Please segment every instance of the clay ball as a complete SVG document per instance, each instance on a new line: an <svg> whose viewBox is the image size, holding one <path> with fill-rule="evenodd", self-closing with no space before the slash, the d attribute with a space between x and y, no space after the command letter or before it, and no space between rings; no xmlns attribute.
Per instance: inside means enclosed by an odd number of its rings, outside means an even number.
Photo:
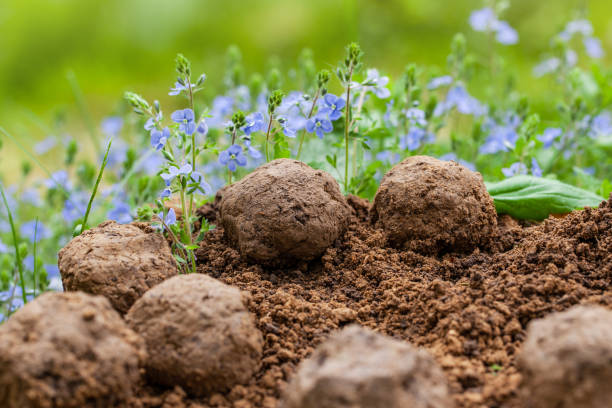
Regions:
<svg viewBox="0 0 612 408"><path fill-rule="evenodd" d="M132 397L140 376L140 367L147 356L142 339L129 328L104 297L89 295L81 292L55 293L48 292L40 296L16 312L7 322L0 326L0 407L38 408L59 407L72 408L121 406Z"/></svg>
<svg viewBox="0 0 612 408"><path fill-rule="evenodd" d="M573 407L592 408L609 406L612 396L612 363L612 312L599 306L576 306L566 311L552 314L542 319L532 321L528 326L527 337L518 359L519 369L523 375L522 392L527 406L542 408L568 408Z"/></svg>
<svg viewBox="0 0 612 408"><path fill-rule="evenodd" d="M351 211L334 178L326 172L314 169L299 161L287 159L278 159L260 167L223 191L219 209L220 223L231 243L240 251L241 255L254 262L266 265L277 265L311 260L321 256L345 230L348 224Z"/></svg>
<svg viewBox="0 0 612 408"><path fill-rule="evenodd" d="M201 273L174 277L149 290L135 303L126 316L127 324L144 338L150 357L147 362L147 375L152 382L169 387L179 385L191 395L198 396L225 391L236 385L248 382L260 366L263 344L262 334L255 325L253 317L245 307L246 297L239 290Z"/></svg>
<svg viewBox="0 0 612 408"><path fill-rule="evenodd" d="M376 333L356 325L352 325L333 335L316 349L311 357L301 363L285 391L285 396L282 408L292 408L444 408L452 406L444 375L428 353L414 348L409 344Z"/></svg>
<svg viewBox="0 0 612 408"><path fill-rule="evenodd" d="M81 291L107 297L115 309L124 314L137 299L150 288L178 273L176 263L171 253L170 248L163 236L149 227L126 224L122 225L112 221L107 221L85 232L71 240L59 253L59 267L64 288L68 291Z"/></svg>
<svg viewBox="0 0 612 408"><path fill-rule="evenodd" d="M496 211L492 199L486 189L481 175L451 161L443 161L427 156L412 156L393 167L383 178L374 200L371 212L371 217L376 226L383 229L389 243L393 246L433 255L451 252L470 252L477 247L487 245L495 234L497 229Z"/></svg>

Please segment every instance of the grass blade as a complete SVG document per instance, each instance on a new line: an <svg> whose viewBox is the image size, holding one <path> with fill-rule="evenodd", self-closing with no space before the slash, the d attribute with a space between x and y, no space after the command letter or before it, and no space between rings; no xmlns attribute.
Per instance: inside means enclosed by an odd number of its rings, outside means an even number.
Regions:
<svg viewBox="0 0 612 408"><path fill-rule="evenodd" d="M26 304L27 302L26 290L25 286L23 264L21 259L21 255L19 251L19 245L16 231L11 211L7 201L3 187L0 184L0 193L2 196L3 201L6 208L12 233L15 251L17 266L18 266L19 276L22 292L23 303Z"/></svg>
<svg viewBox="0 0 612 408"><path fill-rule="evenodd" d="M102 162L101 167L88 203L87 209L82 223L81 228L77 235L78 235L87 229L87 223L88 217L90 213L94 198L95 198L97 191L103 175L108 159L109 152L112 144L112 137L108 144L105 155Z"/></svg>

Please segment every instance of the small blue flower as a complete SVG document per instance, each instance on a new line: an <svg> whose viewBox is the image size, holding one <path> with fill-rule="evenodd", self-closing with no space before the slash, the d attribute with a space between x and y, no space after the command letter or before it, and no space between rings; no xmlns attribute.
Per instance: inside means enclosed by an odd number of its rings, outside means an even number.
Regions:
<svg viewBox="0 0 612 408"><path fill-rule="evenodd" d="M486 109L479 101L468 93L462 85L457 85L449 90L445 101L438 103L434 111L434 116L439 116L455 108L462 114L469 114L479 116L485 113Z"/></svg>
<svg viewBox="0 0 612 408"><path fill-rule="evenodd" d="M426 126L427 122L425 118L425 113L423 110L416 108L411 108L406 111L406 116L411 124L416 125L422 126Z"/></svg>
<svg viewBox="0 0 612 408"><path fill-rule="evenodd" d="M473 30L481 32L487 31L494 30L498 20L496 15L492 8L486 6L485 8L473 11L470 15L469 20L470 25Z"/></svg>
<svg viewBox="0 0 612 408"><path fill-rule="evenodd" d="M150 136L151 144L157 151L163 148L170 137L170 131L168 127L166 127L161 131L157 129L152 130Z"/></svg>
<svg viewBox="0 0 612 408"><path fill-rule="evenodd" d="M406 150L413 151L417 149L424 143L429 143L434 141L435 137L434 135L419 127L414 126L409 129L408 133L400 138L399 145L401 149Z"/></svg>
<svg viewBox="0 0 612 408"><path fill-rule="evenodd" d="M258 159L262 157L262 156L261 152L256 149L253 146L252 148L251 142L250 140L246 140L245 139L244 144L247 149L248 154L254 159Z"/></svg>
<svg viewBox="0 0 612 408"><path fill-rule="evenodd" d="M21 197L21 201L25 203L27 203L37 207L41 205L41 201L39 193L36 189L32 188L26 188L22 193Z"/></svg>
<svg viewBox="0 0 612 408"><path fill-rule="evenodd" d="M346 102L344 99L329 93L324 96L323 101L323 107L319 113L324 114L328 114L330 120L334 121L338 119L342 116L342 109L346 106Z"/></svg>
<svg viewBox="0 0 612 408"><path fill-rule="evenodd" d="M562 40L568 42L574 35L579 34L586 37L590 37L593 33L593 29L592 25L589 20L583 19L580 19L568 22L564 30L560 33L558 37Z"/></svg>
<svg viewBox="0 0 612 408"><path fill-rule="evenodd" d="M243 150L240 145L234 144L226 150L221 152L219 156L219 163L225 166L227 166L229 170L233 172L236 171L238 165L239 166L244 167L247 163L247 157L243 154Z"/></svg>
<svg viewBox="0 0 612 408"><path fill-rule="evenodd" d="M179 95L181 92L186 91L189 89L187 85L178 81L176 81L173 89L172 87L170 91L168 94L168 95L173 96Z"/></svg>
<svg viewBox="0 0 612 408"><path fill-rule="evenodd" d="M583 41L585 48L586 52L590 57L598 59L604 57L604 51L602 47L601 42L598 38L592 37L586 37Z"/></svg>
<svg viewBox="0 0 612 408"><path fill-rule="evenodd" d="M395 153L391 151L387 150L379 151L376 155L376 159L383 162L387 162L392 165L400 161L401 157L399 153Z"/></svg>
<svg viewBox="0 0 612 408"><path fill-rule="evenodd" d="M426 87L430 90L434 90L439 88L445 86L451 85L453 82L453 77L449 75L445 75L445 76L436 77L432 79L431 80Z"/></svg>
<svg viewBox="0 0 612 408"><path fill-rule="evenodd" d="M34 146L34 150L38 155L42 155L46 153L55 147L57 143L57 139L53 136L50 136L38 143Z"/></svg>
<svg viewBox="0 0 612 408"><path fill-rule="evenodd" d="M168 186L166 186L160 195L160 198L167 198L171 196L172 192L171 188Z"/></svg>
<svg viewBox="0 0 612 408"><path fill-rule="evenodd" d="M194 120L194 111L188 108L182 110L178 110L172 113L171 117L172 121L179 124L179 130L183 132L188 135L192 135L195 131L196 127Z"/></svg>
<svg viewBox="0 0 612 408"><path fill-rule="evenodd" d="M53 173L52 173L50 178L45 180L44 185L49 189L54 189L60 187L66 190L70 190L72 188L67 171L65 170L59 170Z"/></svg>
<svg viewBox="0 0 612 408"><path fill-rule="evenodd" d="M0 253L6 253L8 252L8 248L1 240L0 242Z"/></svg>
<svg viewBox="0 0 612 408"><path fill-rule="evenodd" d="M353 84L353 87L357 89L364 89L373 93L380 99L385 99L389 97L391 93L386 87L390 79L386 76L381 77L377 69L367 69L366 79L360 84Z"/></svg>
<svg viewBox="0 0 612 408"><path fill-rule="evenodd" d="M506 21L499 21L496 28L496 40L500 43L504 45L512 45L518 43L518 34L515 29L510 26Z"/></svg>
<svg viewBox="0 0 612 408"><path fill-rule="evenodd" d="M278 115L277 120L281 126L284 135L290 138L295 138L297 133L297 129L293 127L292 121L286 116L279 116Z"/></svg>
<svg viewBox="0 0 612 408"><path fill-rule="evenodd" d="M539 165L536 159L534 158L532 158L532 162L531 171L532 175L536 177L542 177L542 170Z"/></svg>
<svg viewBox="0 0 612 408"><path fill-rule="evenodd" d="M89 199L89 194L80 190L79 192L71 194L70 199L67 199L64 204L64 208L62 210L62 214L66 222L70 224L82 217L83 217L86 211Z"/></svg>
<svg viewBox="0 0 612 408"><path fill-rule="evenodd" d="M197 190L204 195L211 195L212 193L212 187L205 181L203 176L202 173L198 172L199 171L194 171L191 175L191 182L197 185Z"/></svg>
<svg viewBox="0 0 612 408"><path fill-rule="evenodd" d="M545 75L553 72L557 70L561 65L561 61L558 57L553 57L545 60L536 65L533 69L533 73L535 77L541 77Z"/></svg>
<svg viewBox="0 0 612 408"><path fill-rule="evenodd" d="M315 133L321 139L323 138L324 134L333 131L333 127L331 121L325 117L321 115L316 115L316 116L308 120L306 124L306 131L310 133Z"/></svg>
<svg viewBox="0 0 612 408"><path fill-rule="evenodd" d="M167 173L163 173L160 175L165 182L168 187L178 175L187 175L192 172L192 166L189 164L185 164L178 168L174 166L170 166Z"/></svg>
<svg viewBox="0 0 612 408"><path fill-rule="evenodd" d="M156 123L160 122L162 119L162 113L158 112L155 117L150 117L152 118L147 119L144 126L145 130L150 131L154 129L156 125Z"/></svg>
<svg viewBox="0 0 612 408"><path fill-rule="evenodd" d="M116 116L112 116L104 119L101 124L101 128L104 133L109 136L114 136L118 134L121 130L123 126L123 118Z"/></svg>
<svg viewBox="0 0 612 408"><path fill-rule="evenodd" d="M243 129L246 135L250 135L255 132L260 131L264 131L266 125L264 115L260 112L256 112L251 114L246 117L246 124Z"/></svg>
<svg viewBox="0 0 612 408"><path fill-rule="evenodd" d="M112 210L108 212L107 217L108 219L113 220L121 224L126 224L132 222L134 218L130 214L130 207L128 203L122 202L118 202Z"/></svg>
<svg viewBox="0 0 612 408"><path fill-rule="evenodd" d="M528 173L528 171L526 165L520 162L515 162L508 168L503 168L502 171L505 177L511 177L517 175L523 175Z"/></svg>
<svg viewBox="0 0 612 408"><path fill-rule="evenodd" d="M161 212L157 215L161 221L162 219L164 223L164 224L168 226L175 225L177 220L175 210L172 208L170 208L165 216L165 218L163 212Z"/></svg>
<svg viewBox="0 0 612 408"><path fill-rule="evenodd" d="M35 242L35 236L36 238L36 242L39 242L43 239L50 238L51 234L50 230L46 227L39 220L38 225L35 220L33 220L22 224L20 228L21 235L28 238L31 242Z"/></svg>
<svg viewBox="0 0 612 408"><path fill-rule="evenodd" d="M606 111L594 117L591 123L591 127L589 133L591 137L599 137L612 136L612 114Z"/></svg>
<svg viewBox="0 0 612 408"><path fill-rule="evenodd" d="M543 143L544 148L550 148L553 144L555 140L559 138L562 134L562 129L558 128L546 128L543 133L543 134L538 136L537 138Z"/></svg>
<svg viewBox="0 0 612 408"><path fill-rule="evenodd" d="M205 120L203 118L198 124L196 130L200 135L205 136L208 132L208 126Z"/></svg>

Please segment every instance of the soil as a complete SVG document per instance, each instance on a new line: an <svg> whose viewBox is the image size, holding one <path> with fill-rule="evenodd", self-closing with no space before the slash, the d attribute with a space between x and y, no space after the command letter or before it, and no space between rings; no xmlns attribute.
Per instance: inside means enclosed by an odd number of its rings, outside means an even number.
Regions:
<svg viewBox="0 0 612 408"><path fill-rule="evenodd" d="M40 296L16 312L0 329L0 406L10 408L90 408L124 406L134 397L134 392L140 380L140 369L146 358L145 344L137 334L130 330L105 297L93 296L80 292L53 293L49 292Z"/></svg>
<svg viewBox="0 0 612 408"><path fill-rule="evenodd" d="M144 224L121 225L113 221L107 221L71 240L59 253L59 267L64 288L69 291L81 291L96 295L102 295L109 299L114 308L122 314L126 313L132 304L149 289L168 278L178 274L176 262L165 239L152 228Z"/></svg>

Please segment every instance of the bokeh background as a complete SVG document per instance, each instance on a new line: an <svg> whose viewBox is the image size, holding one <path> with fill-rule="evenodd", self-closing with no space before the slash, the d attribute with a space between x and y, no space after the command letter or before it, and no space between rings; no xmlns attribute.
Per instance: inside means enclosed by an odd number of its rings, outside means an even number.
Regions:
<svg viewBox="0 0 612 408"><path fill-rule="evenodd" d="M59 120L75 138L86 140L86 122L76 103L74 89L77 82L92 121L97 127L104 116L119 113L123 91L130 90L143 94L146 98L171 103L167 91L174 81L174 57L179 51L192 60L195 75L205 71L208 76L207 91L211 94L220 87L225 65L225 56L228 46L235 44L241 47L244 65L252 72L262 72L273 63L285 68L294 64L303 47L311 48L319 68L335 65L343 54L343 48L349 41L358 40L366 54L366 63L395 78L409 62L438 65L443 73L451 39L456 32L465 32L470 50L484 54L488 43L485 35L470 30L468 19L470 12L484 5L480 0L189 0L0 0L0 125L25 144L44 138L55 129L54 124ZM568 21L580 15L590 18L607 54L604 62L609 65L612 55L612 0L513 0L503 18L519 31L519 45L499 47L499 51L517 75L519 88L542 108L548 102L545 90L550 84L533 77L531 70L549 48L551 37L560 31ZM0 152L0 169L12 168L23 155L5 140L5 147Z"/></svg>

